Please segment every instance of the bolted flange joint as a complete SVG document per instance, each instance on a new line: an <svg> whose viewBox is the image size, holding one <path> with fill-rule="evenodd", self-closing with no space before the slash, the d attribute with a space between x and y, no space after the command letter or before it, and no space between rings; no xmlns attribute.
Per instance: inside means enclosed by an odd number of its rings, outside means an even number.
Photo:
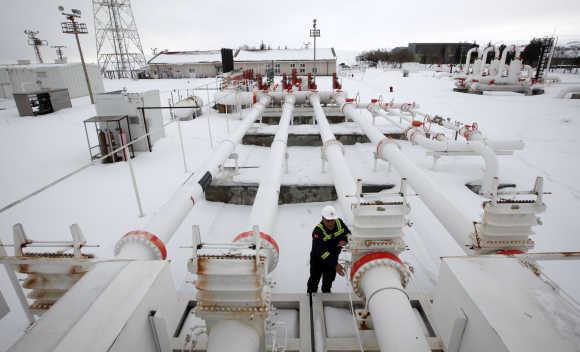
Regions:
<svg viewBox="0 0 580 352"><path fill-rule="evenodd" d="M129 231L126 235L125 235L116 243L114 251L115 255L119 255L123 247L128 243L138 243L144 246L150 250L156 260L165 260L167 256L167 251L165 246L163 242L155 235L146 231L141 230Z"/></svg>
<svg viewBox="0 0 580 352"><path fill-rule="evenodd" d="M273 255L270 259L270 266L272 269L276 267L279 257L279 246L272 236L264 232L260 232L260 236L263 241L263 246ZM238 241L250 242L253 240L254 232L252 231L247 231L239 234L233 239L233 242L240 242Z"/></svg>
<svg viewBox="0 0 580 352"><path fill-rule="evenodd" d="M391 267L399 271L401 278L401 283L403 287L406 287L410 279L410 271L405 263L404 264L400 258L393 254L388 252L372 252L362 257L353 264L350 275L353 289L356 295L364 298L364 294L361 289L360 282L365 273L371 268L379 266L386 266Z"/></svg>

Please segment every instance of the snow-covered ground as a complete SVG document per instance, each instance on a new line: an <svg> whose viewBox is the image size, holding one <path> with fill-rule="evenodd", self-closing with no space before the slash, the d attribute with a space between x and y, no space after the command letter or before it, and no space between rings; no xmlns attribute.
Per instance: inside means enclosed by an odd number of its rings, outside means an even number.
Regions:
<svg viewBox="0 0 580 352"><path fill-rule="evenodd" d="M417 72L404 79L400 72L369 69L364 73L343 80L343 87L353 95L359 94L362 102L378 97L419 103L422 111L468 122L477 121L481 130L493 139L523 139L527 147L513 156L499 157L501 182L515 182L520 189L531 189L536 175L545 177L545 189L553 194L546 196L547 211L542 215L543 225L535 228L536 251L580 251L580 225L576 218L580 209L580 143L575 134L580 122L580 100L566 100L553 97L562 86L549 86L543 96L529 96L507 93L497 93L480 96L452 92L453 82L442 73ZM146 216L139 218L128 168L124 163L94 165L59 184L0 214L0 237L4 243L12 243L12 224L22 223L30 238L49 240L70 238L68 225L78 222L90 243L100 245L90 251L101 257L112 257L114 243L128 231L140 228L190 173L184 172L179 145L176 123L166 126L166 137L156 143L152 153L139 153L133 161ZM74 99L72 108L40 117L19 117L12 101L0 101L0 151L0 208L90 161L82 121L94 115L95 111L87 98ZM277 292L304 292L307 278L311 228L319 221L321 207L327 203L281 205L276 227L276 238L281 248L279 265L274 273ZM199 224L205 241L228 242L238 233L246 230L250 207L207 202L201 202L186 218L168 245L176 285L182 292L194 292L186 264L191 249L178 248L190 243L192 225ZM416 274L410 290L432 289L437 276L439 257L446 255L461 255L461 251L442 226L418 197L411 197L413 227L405 230L410 250L401 256L415 267ZM463 184L481 177L482 161L476 157L441 158L435 170L431 170L431 160L422 149L402 141L401 147L458 205L469 216L476 220L481 214L480 198L466 189ZM236 113L227 119L222 115L206 113L198 119L182 123L187 162L191 173L196 170L210 152L209 125L214 146L227 135L227 128L234 129L238 122ZM289 173L283 177L283 183L331 183L330 175L320 173L320 149L316 147L289 147ZM383 162L373 171L372 144L345 145L345 155L353 174L368 182L397 183L400 177ZM3 269L0 273L0 289L12 308L11 314L0 321L0 350L7 348L23 333L26 323ZM170 89L189 89L215 81L210 79L186 80L105 80L106 91L125 87L130 91L157 89L162 90L162 102L167 102ZM577 279L579 262L545 263L546 272L580 302L580 284ZM263 166L269 148L240 145L237 150L242 166ZM242 181L259 181L260 169L247 167L235 179ZM338 292L347 290L346 282L339 278L332 289ZM331 89L329 78L319 78L319 90ZM357 130L352 124L333 125L336 131ZM580 76L560 75L564 82L580 82ZM300 126L300 130L307 128L317 131L317 126ZM378 119L377 123L389 128L387 122ZM394 93L387 93L389 85L394 87ZM206 101L206 90L199 93Z"/></svg>

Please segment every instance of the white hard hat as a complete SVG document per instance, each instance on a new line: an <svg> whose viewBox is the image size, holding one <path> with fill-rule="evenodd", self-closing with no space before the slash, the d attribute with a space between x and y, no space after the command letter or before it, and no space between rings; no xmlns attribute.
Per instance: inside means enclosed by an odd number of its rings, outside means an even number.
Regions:
<svg viewBox="0 0 580 352"><path fill-rule="evenodd" d="M332 206L328 205L323 208L321 212L322 217L327 220L335 220L338 218L335 208Z"/></svg>

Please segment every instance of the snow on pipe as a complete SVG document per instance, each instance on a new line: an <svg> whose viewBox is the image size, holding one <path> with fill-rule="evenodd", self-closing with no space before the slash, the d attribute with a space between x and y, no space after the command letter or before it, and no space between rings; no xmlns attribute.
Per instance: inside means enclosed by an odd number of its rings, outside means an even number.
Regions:
<svg viewBox="0 0 580 352"><path fill-rule="evenodd" d="M375 104L370 103L367 107L367 110L369 110L373 116L380 116L387 120L390 123L402 130L405 130L406 127L396 121L390 117L386 111L381 108L380 104L375 103Z"/></svg>
<svg viewBox="0 0 580 352"><path fill-rule="evenodd" d="M115 246L115 255L121 257L144 259L165 259L167 254L165 243L168 243L175 232L194 205L202 196L204 191L218 172L221 165L230 156L249 128L264 110L271 100L268 95L259 93L259 100L243 119L237 129L217 146L210 157L203 163L203 167L189 177L163 206L150 219L144 230L131 231L121 238Z"/></svg>
<svg viewBox="0 0 580 352"><path fill-rule="evenodd" d="M472 151L473 148L468 143L453 141L438 141L427 139L422 144L430 144L425 146L425 147L433 151L444 152L459 152ZM485 145L497 152L502 151L507 151L522 150L526 144L521 140L496 140L482 139ZM370 103L367 108L373 115L377 115L383 117L403 130L408 128L394 121L384 109L378 104ZM462 125L456 125L445 120L444 119L441 126L456 131L460 131L460 129L465 127ZM428 117L429 115L413 109L413 113L423 117ZM401 115L400 117L411 124L412 120L409 116Z"/></svg>
<svg viewBox="0 0 580 352"><path fill-rule="evenodd" d="M262 175L250 215L249 228L251 229L258 225L263 240L269 251L269 272L273 271L277 264L278 260L278 246L270 234L272 234L278 210L278 204L281 180L285 169L284 165L286 159L288 132L289 126L293 116L293 112L296 99L292 93L285 94L285 102L282 108L282 113L276 134L270 148L270 152L268 160L262 169L266 171ZM248 231L237 236L233 241L242 240L253 240L252 231Z"/></svg>
<svg viewBox="0 0 580 352"><path fill-rule="evenodd" d="M366 119L357 113L354 106L346 101L344 93L339 93L335 95L335 100L338 104L342 105L342 109L347 117L358 123L369 138L373 143L377 144L377 155L389 162L394 166L402 177L406 177L408 181L416 192L420 195L421 200L425 203L459 245L465 250L467 245L471 243L470 236L473 231L473 221L467 217L457 207L426 174L402 153L394 141L386 137L374 126Z"/></svg>
<svg viewBox="0 0 580 352"><path fill-rule="evenodd" d="M322 148L323 157L328 161L329 168L334 182L340 204L349 221L352 221L352 214L351 207L353 198L351 196L355 195L357 189L355 180L344 158L343 151L343 147L341 143L335 139L323 109L320 104L320 98L318 94L311 94L310 101L318 124L323 145Z"/></svg>
<svg viewBox="0 0 580 352"><path fill-rule="evenodd" d="M469 141L464 143L439 141L426 138L423 131L416 127L414 127L407 131L407 137L410 142L421 146L432 151L438 151L442 152L447 151L471 151L479 155L484 159L485 167L485 171L482 183L481 194L489 196L496 192L495 186L495 182L498 178L498 166L497 157L494 151L488 146L484 144L483 140L479 141Z"/></svg>
<svg viewBox="0 0 580 352"><path fill-rule="evenodd" d="M366 300L366 308L371 314L377 342L381 351L408 352L431 351L423 331L410 304L408 295L404 290L401 282L402 262L397 256L387 252L374 252L361 257L353 266L351 272L352 281L357 283L357 291L362 291Z"/></svg>

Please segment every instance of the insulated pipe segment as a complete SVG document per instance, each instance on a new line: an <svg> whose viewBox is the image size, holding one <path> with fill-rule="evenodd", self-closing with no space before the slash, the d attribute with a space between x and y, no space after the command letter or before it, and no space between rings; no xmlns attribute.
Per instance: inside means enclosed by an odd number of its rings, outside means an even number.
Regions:
<svg viewBox="0 0 580 352"><path fill-rule="evenodd" d="M288 133L290 122L292 122L294 106L296 99L293 93L285 93L284 102L282 112L278 128L271 146L268 160L262 168L263 172L250 215L249 226L251 229L256 225L261 232L261 237L265 239L269 244L269 272L273 271L277 265L279 256L279 247L271 236L265 234L274 232L274 226L277 215L281 180L284 172L284 165L286 157ZM238 235L234 240L234 242L241 240L247 241L253 239L249 236L253 231L249 231L243 236Z"/></svg>
<svg viewBox="0 0 580 352"><path fill-rule="evenodd" d="M320 98L318 94L314 94L310 96L310 102L313 107L323 144L323 156L327 159L329 167L335 186L340 204L347 218L351 221L352 215L351 207L353 199L351 196L357 194L357 189L355 180L344 158L342 144L335 139L323 109L320 104Z"/></svg>

